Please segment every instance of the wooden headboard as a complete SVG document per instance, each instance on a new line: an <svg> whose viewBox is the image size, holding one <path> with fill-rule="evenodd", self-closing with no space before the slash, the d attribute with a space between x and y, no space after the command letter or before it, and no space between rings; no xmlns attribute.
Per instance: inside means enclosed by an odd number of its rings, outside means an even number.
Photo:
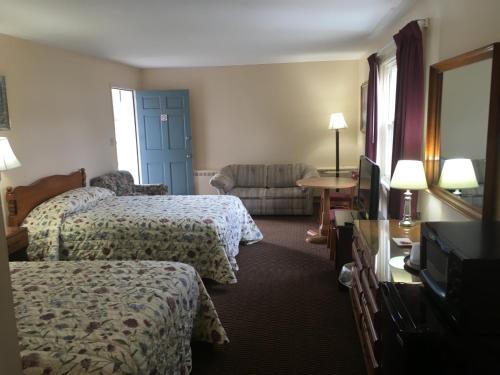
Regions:
<svg viewBox="0 0 500 375"><path fill-rule="evenodd" d="M42 178L27 186L20 186L13 188L8 186L6 197L9 211L8 222L8 226L19 226L32 209L49 199L55 196L76 188L83 187L86 185L86 178L85 169L83 168L67 175L54 175Z"/></svg>

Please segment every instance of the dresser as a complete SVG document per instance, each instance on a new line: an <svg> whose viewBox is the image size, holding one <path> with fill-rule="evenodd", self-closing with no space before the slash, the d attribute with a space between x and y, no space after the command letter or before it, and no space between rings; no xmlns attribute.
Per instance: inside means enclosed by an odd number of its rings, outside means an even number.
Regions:
<svg viewBox="0 0 500 375"><path fill-rule="evenodd" d="M420 279L404 269L403 260L409 253L410 248L399 247L392 241L392 237L408 237L413 242L420 242L420 224L410 228L401 228L396 220L356 220L354 223L352 249L353 266L352 273L353 278L350 294L354 316L368 374L379 374L382 350L380 336L380 309L379 282L399 282L411 284L420 284Z"/></svg>

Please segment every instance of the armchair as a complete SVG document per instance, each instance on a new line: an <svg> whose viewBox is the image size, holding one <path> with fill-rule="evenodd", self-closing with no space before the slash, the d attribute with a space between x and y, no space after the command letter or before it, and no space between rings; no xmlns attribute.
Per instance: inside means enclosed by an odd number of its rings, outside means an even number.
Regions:
<svg viewBox="0 0 500 375"><path fill-rule="evenodd" d="M139 185L134 183L132 175L127 171L114 171L91 179L89 185L106 188L115 192L117 196L132 195L165 195L169 192L167 186L161 184Z"/></svg>

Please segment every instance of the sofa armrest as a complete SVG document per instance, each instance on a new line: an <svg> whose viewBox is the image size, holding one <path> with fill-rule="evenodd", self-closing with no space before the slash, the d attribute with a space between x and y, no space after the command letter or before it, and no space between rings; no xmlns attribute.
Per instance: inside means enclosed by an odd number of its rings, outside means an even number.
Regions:
<svg viewBox="0 0 500 375"><path fill-rule="evenodd" d="M218 173L211 178L209 183L218 190L220 194L225 194L231 190L234 187L235 183L232 178L226 175L219 173Z"/></svg>
<svg viewBox="0 0 500 375"><path fill-rule="evenodd" d="M134 185L134 192L137 193L144 195L167 195L168 193L168 187L163 184L146 184L144 185Z"/></svg>

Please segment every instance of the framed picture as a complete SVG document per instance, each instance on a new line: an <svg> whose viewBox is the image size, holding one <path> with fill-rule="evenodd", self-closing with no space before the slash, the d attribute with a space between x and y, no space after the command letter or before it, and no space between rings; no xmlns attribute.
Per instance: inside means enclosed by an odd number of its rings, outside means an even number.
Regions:
<svg viewBox="0 0 500 375"><path fill-rule="evenodd" d="M367 117L367 102L368 86L368 82L364 82L361 86L361 91L360 104L361 102L360 111L360 131L364 133L366 131Z"/></svg>
<svg viewBox="0 0 500 375"><path fill-rule="evenodd" d="M6 130L10 129L10 124L9 119L7 99L6 90L5 78L4 76L0 76L0 130Z"/></svg>

